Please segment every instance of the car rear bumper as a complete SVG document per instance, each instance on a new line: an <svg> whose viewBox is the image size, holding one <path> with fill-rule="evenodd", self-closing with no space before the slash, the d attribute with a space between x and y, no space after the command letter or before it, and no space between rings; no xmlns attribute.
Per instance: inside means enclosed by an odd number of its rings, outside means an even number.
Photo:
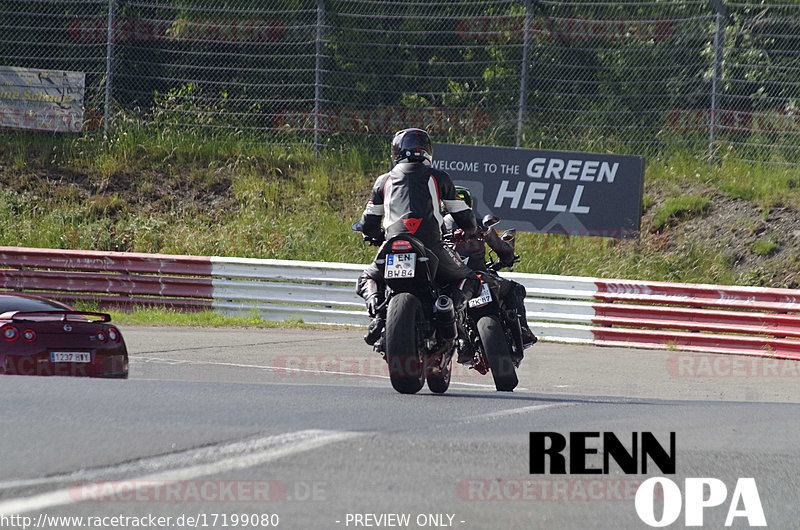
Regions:
<svg viewBox="0 0 800 530"><path fill-rule="evenodd" d="M33 354L20 354L8 353L0 354L0 374L18 375L93 377L128 378L128 357L126 352L118 353L92 353L91 362L86 363L68 362L51 362L49 351Z"/></svg>

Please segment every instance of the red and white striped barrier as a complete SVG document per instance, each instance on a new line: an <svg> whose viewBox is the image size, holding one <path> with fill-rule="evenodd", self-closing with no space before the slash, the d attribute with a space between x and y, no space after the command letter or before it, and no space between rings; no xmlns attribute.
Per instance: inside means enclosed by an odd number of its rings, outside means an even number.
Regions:
<svg viewBox="0 0 800 530"><path fill-rule="evenodd" d="M800 298L800 291L788 289L730 286L522 274L506 275L525 285L529 294L526 302L529 320L535 332L546 339L589 343L598 345L638 347L755 355L794 359L800 359Z"/></svg>
<svg viewBox="0 0 800 530"><path fill-rule="evenodd" d="M228 315L257 316L269 320L301 319L305 322L364 325L368 320L362 301L354 292L355 281L365 265L277 260L0 247L0 289L35 292L66 301L95 300L102 307L116 306L155 305L187 310L213 310ZM504 274L526 286L528 318L534 332L545 340L616 346L654 348L765 356L800 360L800 290L709 285L510 273Z"/></svg>
<svg viewBox="0 0 800 530"><path fill-rule="evenodd" d="M65 301L96 300L103 306L159 305L178 308L212 309L213 296L212 265L209 257L172 256L168 255L8 247L0 247L0 288L16 291L31 291Z"/></svg>
<svg viewBox="0 0 800 530"><path fill-rule="evenodd" d="M184 310L212 310L227 314L249 316L255 311L262 318L269 320L301 319L307 322L342 324L367 324L362 300L356 295L353 286L364 266L357 265L278 260L87 251L0 247L0 289L32 292L68 302L92 300L102 307L160 306Z"/></svg>

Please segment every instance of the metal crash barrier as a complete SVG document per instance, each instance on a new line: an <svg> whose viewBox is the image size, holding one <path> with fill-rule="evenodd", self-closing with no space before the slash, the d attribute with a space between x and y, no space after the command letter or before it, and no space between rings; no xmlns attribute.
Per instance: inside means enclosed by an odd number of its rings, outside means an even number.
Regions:
<svg viewBox="0 0 800 530"><path fill-rule="evenodd" d="M364 325L369 321L362 301L354 292L355 281L365 265L281 260L0 247L0 290L39 294L68 302L93 300L101 307L163 306L185 311L212 310L226 315L255 316L268 320L298 319L308 323ZM666 349L800 359L800 290L608 279L516 273L502 274L523 284L527 291L526 305L531 329L543 340L611 346Z"/></svg>

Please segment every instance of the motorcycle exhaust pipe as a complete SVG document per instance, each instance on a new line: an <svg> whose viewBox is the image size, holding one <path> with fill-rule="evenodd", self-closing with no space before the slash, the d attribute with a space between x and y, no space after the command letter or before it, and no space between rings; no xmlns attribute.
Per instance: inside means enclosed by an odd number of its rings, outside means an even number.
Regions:
<svg viewBox="0 0 800 530"><path fill-rule="evenodd" d="M455 311L452 299L445 295L441 295L437 299L434 305L436 320L436 327L439 331L443 339L447 340L451 340L455 339L457 335L456 318Z"/></svg>

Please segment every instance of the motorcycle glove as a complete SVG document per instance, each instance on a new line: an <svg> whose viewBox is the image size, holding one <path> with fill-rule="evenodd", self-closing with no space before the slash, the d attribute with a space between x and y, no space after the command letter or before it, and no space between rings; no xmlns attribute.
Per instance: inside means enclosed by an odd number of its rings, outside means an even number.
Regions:
<svg viewBox="0 0 800 530"><path fill-rule="evenodd" d="M366 301L366 307L370 317L376 317L378 307L381 303L377 295L373 295L368 297Z"/></svg>

